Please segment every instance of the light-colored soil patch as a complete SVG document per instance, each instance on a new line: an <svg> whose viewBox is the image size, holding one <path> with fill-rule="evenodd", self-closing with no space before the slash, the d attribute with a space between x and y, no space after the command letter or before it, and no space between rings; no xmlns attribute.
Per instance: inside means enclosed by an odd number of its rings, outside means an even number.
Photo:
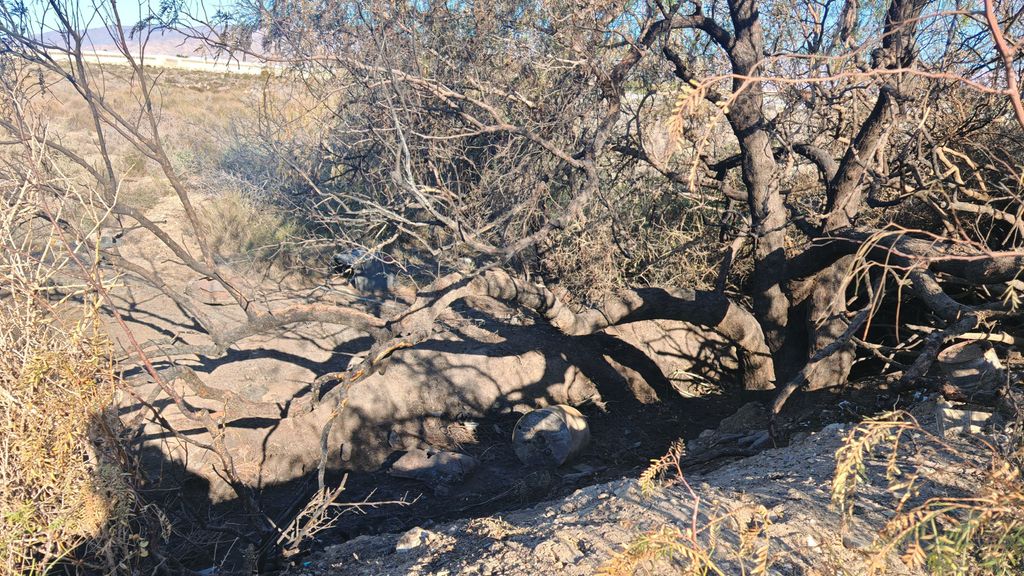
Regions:
<svg viewBox="0 0 1024 576"><path fill-rule="evenodd" d="M290 573L311 576L334 574L374 576L467 574L525 576L544 574L592 575L640 533L667 525L686 529L692 522L693 500L682 484L666 488L649 498L642 497L636 480L628 479L579 489L567 498L495 517L424 526L432 534L420 546L396 552L401 534L362 536L341 544L332 545L304 560ZM894 502L883 488L865 488L858 515L844 534L840 513L830 507L830 486L835 454L848 428L836 423L788 447L770 450L725 466L707 474L687 478L701 501L698 524L708 521L704 513L715 508L733 511L739 518L750 517L759 506L766 507L774 521L763 532L770 545L771 574L779 576L852 576L864 573L871 555L870 541L885 522ZM941 491L964 491L973 480L963 468L929 454L908 455L901 464L909 467L921 462L941 472ZM891 557L885 573L895 575L921 574ZM678 574L680 566L663 563L647 566L647 574ZM724 560L721 566L726 574L740 574L737 564Z"/></svg>

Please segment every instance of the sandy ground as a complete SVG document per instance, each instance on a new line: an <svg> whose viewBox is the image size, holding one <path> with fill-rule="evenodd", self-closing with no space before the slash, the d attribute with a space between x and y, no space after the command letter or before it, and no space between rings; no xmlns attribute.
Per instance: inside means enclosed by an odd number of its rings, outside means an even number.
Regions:
<svg viewBox="0 0 1024 576"><path fill-rule="evenodd" d="M668 525L685 529L691 525L694 500L683 484L664 488L650 498L642 496L634 478L581 488L566 498L503 515L421 527L428 532L363 536L341 544L329 544L320 552L302 560L290 573L305 576L336 574L359 575L466 574L528 576L543 574L587 575L598 573L612 557L643 532ZM894 500L879 487L866 489L857 516L844 532L840 514L830 506L830 481L834 467L834 455L850 425L833 424L790 445L737 461L703 475L696 474L687 478L700 500L697 525L705 525L713 511L731 510L742 522L751 520L760 506L768 510L772 521L758 542L769 544L770 574L781 576L852 576L865 573L871 553L871 539L884 523ZM921 464L942 472L932 490L963 491L973 480L968 471L931 453L908 454L900 463L908 468ZM724 574L742 574L741 568L726 551L735 543L735 533L723 528L718 548ZM681 565L664 561L642 566L640 573L655 574L682 573ZM904 566L898 559L889 558L885 574L904 575L923 573ZM416 540L420 545L396 551Z"/></svg>

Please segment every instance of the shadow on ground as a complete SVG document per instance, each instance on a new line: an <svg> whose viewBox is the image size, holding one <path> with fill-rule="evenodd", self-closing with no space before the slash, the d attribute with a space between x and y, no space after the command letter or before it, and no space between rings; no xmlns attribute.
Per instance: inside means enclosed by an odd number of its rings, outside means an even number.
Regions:
<svg viewBox="0 0 1024 576"><path fill-rule="evenodd" d="M352 389L343 421L332 430L327 486L337 486L348 471L342 506L331 509L333 527L304 542L302 550L364 534L401 530L430 521L487 515L558 497L587 485L636 474L678 438L693 438L750 400L767 400L766 395L742 391L735 378L738 367L732 347L720 338L676 323L639 323L617 332L570 338L542 324L514 325L468 309L462 311L462 324L448 327L447 333L396 355L385 373L375 375ZM176 433L149 427L136 437L136 446L150 482L141 493L164 510L176 529L171 539L153 551L191 570L218 569L274 571L296 560L280 556L278 541L317 488L315 462L289 463L270 452L318 445L316 433L293 438L279 432L282 422L271 418L250 418L232 422L225 436L237 437L232 455L242 462L244 450L254 452L258 461L243 498L226 498L212 486L224 480L197 471L218 469L209 455L187 445L187 440L207 441L208 432L196 426L179 428ZM511 431L520 413L532 407L567 402L580 406L590 423L593 441L578 459L556 470L531 469L518 462L511 448ZM198 358L191 367L217 385L216 374L251 361L271 361L312 375L345 368L353 355L367 346L365 336L337 342L327 355L315 360L304 354L260 343L216 359ZM480 465L466 481L446 492L412 480L393 478L385 472L396 451L418 444L460 451L475 457ZM166 336L168 319L133 318L135 322L150 322L154 330ZM153 407L168 414L175 410L168 398L153 401ZM310 392L307 384L291 384L293 398L302 398ZM307 336L291 335L319 347L325 344ZM125 406L128 415L141 406ZM260 387L253 396L269 393Z"/></svg>

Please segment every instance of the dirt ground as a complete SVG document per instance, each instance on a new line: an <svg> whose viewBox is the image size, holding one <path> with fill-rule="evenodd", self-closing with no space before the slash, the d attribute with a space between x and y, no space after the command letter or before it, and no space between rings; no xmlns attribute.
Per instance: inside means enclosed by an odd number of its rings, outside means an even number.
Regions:
<svg viewBox="0 0 1024 576"><path fill-rule="evenodd" d="M686 460L688 477L701 500L700 514L765 506L775 519L766 532L774 559L773 575L858 574L866 556L863 545L839 533L839 516L829 509L828 486L843 424L908 401L870 386L798 395L788 405L777 439L789 447L771 449L763 413L772 393L743 392L733 376L737 361L715 336L673 323L639 323L587 338L569 338L499 306L465 311L432 341L395 355L385 374L376 374L352 390L346 412L329 437L336 466L327 483L336 486L349 471L343 501L362 505L340 507L332 527L304 544L301 555L266 568L300 574L592 574L635 536L658 525L680 525L693 519L692 499L683 486L673 486L648 500L638 495L635 478L679 438L698 448L715 428L730 441L696 450ZM189 527L176 545L181 563L197 570L225 563L224 549L238 551L231 531L247 529L238 504L218 476L216 457L193 448L150 420L138 437L153 484L151 497L160 498L171 519ZM206 383L256 401L284 403L305 393L316 375L345 369L366 340L353 330L312 323L285 332L247 339L221 359L182 358ZM283 522L313 493L320 434L328 415L314 413L307 418L237 423L225 435L241 472L270 515ZM588 419L592 436L589 447L573 462L554 470L527 468L515 458L510 440L515 421L530 408L561 402L577 404ZM204 338L168 298L127 278L113 292L137 341L164 338L200 344ZM480 464L464 482L445 488L388 475L388 467L403 451L421 445L470 454ZM159 271L169 284L183 287L194 279L152 240L136 232L125 236L121 254ZM298 283L265 286L271 279L252 277L275 298L270 307L338 295L334 286L311 288ZM152 396L153 385L141 385L137 396L152 399L162 418L199 441L207 433L184 419L168 399ZM150 217L171 223L182 221L172 198L151 208ZM427 529L421 545L396 553L401 534ZM225 323L243 319L241 312L229 306L211 306L207 312ZM865 509L867 523L855 531L868 536L884 520L875 509ZM150 414L137 402L127 397L121 411L126 419ZM948 484L955 487L971 480L951 472ZM207 405L182 387L186 400L197 406ZM114 332L127 351L126 334ZM376 507L372 502L404 502ZM894 565L892 574L910 573ZM728 419L742 408L744 417Z"/></svg>
<svg viewBox="0 0 1024 576"><path fill-rule="evenodd" d="M332 429L331 454L337 467L330 480L338 483L342 470L350 470L345 499L404 500L412 503L400 509L363 507L364 514L343 514L332 533L335 538L406 529L424 521L483 515L525 507L588 485L636 474L678 438L694 438L748 401L768 398L743 392L731 374L737 364L729 348L713 336L676 323L640 323L586 338L569 338L493 302L490 308L466 309L435 338L414 349L396 353L386 372L374 375L351 390L345 413ZM180 561L197 570L219 562L222 551L233 544L228 532L205 532L202 526L216 523L226 529L245 530L234 495L218 473L219 459L168 432L137 399L150 399L160 417L194 440L209 441L207 432L186 418L151 384L141 383L134 397L126 395L121 412L127 422L139 418L143 426L137 438L152 485L150 496L161 499L173 518L196 528ZM180 357L177 362L191 367L207 385L239 394L249 400L284 404L307 393L309 384L319 374L344 369L366 344L366 336L345 328L313 323L283 332L248 338L222 358ZM314 488L320 435L330 410L285 420L251 419L230 425L224 434L240 474L274 517L284 521ZM568 468L551 472L526 469L516 458L509 441L516 419L530 408L561 402L577 405L589 418L593 439L587 451ZM188 344L205 344L206 338L165 295L125 276L111 292L135 341L142 343L159 339ZM481 464L469 479L441 495L434 486L387 475L387 466L403 449L423 445L469 453ZM121 255L158 272L169 285L183 288L196 278L152 238L136 229L120 240ZM327 298L346 298L342 286L316 287L252 275L251 283L273 297L270 307ZM180 208L174 198L165 198L149 209L149 217L166 223L172 235L187 239ZM222 323L241 322L245 316L234 306L207 306L205 311ZM217 410L217 404L200 398L179 383L178 390L191 405ZM131 339L112 321L113 336L127 355L132 351Z"/></svg>
<svg viewBox="0 0 1024 576"><path fill-rule="evenodd" d="M389 576L421 574L446 575L467 574L521 576L544 574L586 575L598 573L612 557L643 532L668 525L685 529L693 522L694 499L681 483L661 490L649 498L642 496L634 477L580 488L567 496L524 509L451 522L428 522L404 532L360 536L341 543L322 542L324 549L300 560L286 573L305 576L318 576L331 574ZM769 544L770 574L778 576L854 576L866 572L872 538L884 523L893 498L877 487L866 489L856 517L844 531L840 514L830 506L830 481L835 464L834 455L850 425L835 423L815 433L801 434L792 445L763 452L704 473L690 471L686 478L699 498L697 526L707 523L709 512L729 510L742 519L750 519L761 505L770 513L771 522L764 530L764 541ZM924 489L921 497L928 497L930 489L955 494L974 481L962 466L935 460L935 454L909 454L900 464L908 467L921 464L940 471L939 483ZM726 574L741 574L739 565L728 560L729 533L720 536L721 567ZM641 572L651 574L677 573L680 567L663 562L642 567ZM895 575L919 574L890 557L885 573Z"/></svg>

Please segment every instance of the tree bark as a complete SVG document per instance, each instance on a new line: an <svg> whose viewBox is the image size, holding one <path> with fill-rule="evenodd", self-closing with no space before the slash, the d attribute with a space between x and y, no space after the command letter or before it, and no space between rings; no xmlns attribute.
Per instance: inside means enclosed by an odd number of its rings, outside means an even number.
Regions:
<svg viewBox="0 0 1024 576"><path fill-rule="evenodd" d="M897 106L895 87L887 84L882 86L872 111L864 122L844 155L836 174L829 184L827 193L826 220L824 232L829 233L853 224L863 205L868 190L864 180L869 165L879 149L884 146L889 121ZM898 69L910 65L915 57L913 47L917 21L927 0L893 0L886 16L881 48L872 55L875 69Z"/></svg>
<svg viewBox="0 0 1024 576"><path fill-rule="evenodd" d="M607 301L603 305L577 313L571 310L546 288L525 282L500 271L490 271L469 286L472 292L500 300L514 302L536 312L562 333L572 336L581 336L595 333L607 327L645 320L678 320L711 328L728 338L739 348L744 367L744 384L747 389L766 390L775 387L775 367L771 352L757 319L748 311L717 292L698 292L690 290L668 290L652 288L632 290Z"/></svg>
<svg viewBox="0 0 1024 576"><path fill-rule="evenodd" d="M728 52L735 77L733 84L733 101L727 117L740 145L742 178L747 191L747 199L755 242L754 249L753 304L754 314L762 326L769 348L774 352L780 350L784 342L790 303L780 284L786 275L785 232L787 216L782 197L774 181L777 165L763 113L763 90L761 82L750 79L758 74L764 51L764 41L757 2L753 0L729 0L730 12L735 31L735 38Z"/></svg>
<svg viewBox="0 0 1024 576"><path fill-rule="evenodd" d="M850 323L846 315L847 310L846 299L847 276L854 260L854 256L846 256L820 273L812 280L813 284L808 300L807 314L808 348L809 357L813 357L827 347L836 343L838 338L848 330ZM807 389L814 390L840 385L846 382L856 354L856 348L852 341L848 339L831 354L813 365L808 367L806 371Z"/></svg>

